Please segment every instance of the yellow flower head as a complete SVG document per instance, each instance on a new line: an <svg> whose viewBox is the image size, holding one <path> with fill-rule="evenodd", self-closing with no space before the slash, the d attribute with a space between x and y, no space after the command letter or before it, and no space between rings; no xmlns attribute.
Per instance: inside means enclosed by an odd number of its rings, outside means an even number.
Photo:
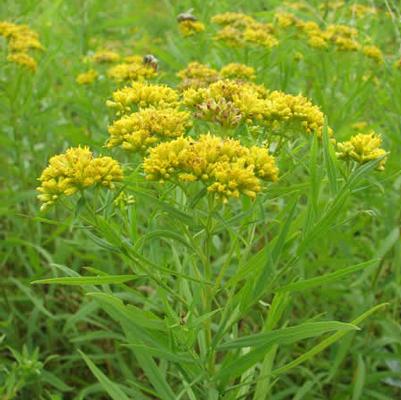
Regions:
<svg viewBox="0 0 401 400"><path fill-rule="evenodd" d="M112 100L107 101L107 105L112 108L116 108L119 113L126 113L132 111L132 107L139 108L145 108L151 106L158 108L176 108L179 104L179 95L175 90L165 85L155 85L144 82L133 82L131 86L115 91L112 95Z"/></svg>
<svg viewBox="0 0 401 400"><path fill-rule="evenodd" d="M139 64L143 63L143 57L139 55L128 55L130 56L125 56L123 59L124 63L133 64Z"/></svg>
<svg viewBox="0 0 401 400"><path fill-rule="evenodd" d="M338 50L345 51L355 51L359 50L360 46L358 42L351 38L342 36L340 36L335 39L335 44Z"/></svg>
<svg viewBox="0 0 401 400"><path fill-rule="evenodd" d="M217 122L226 127L234 127L242 120L251 120L254 118L262 118L261 113L264 107L263 98L267 96L267 90L262 86L247 82L236 81L228 80L221 80L211 84L208 88L201 88L197 90L191 89L184 91L183 96L183 100L184 104L195 109L195 114L197 118Z"/></svg>
<svg viewBox="0 0 401 400"><path fill-rule="evenodd" d="M382 142L381 136L372 131L371 133L365 134L360 133L351 137L351 139L345 142L337 143L337 148L338 152L336 153L339 158L347 160L353 160L361 164L363 164L375 159L383 158L380 162L377 168L379 170L384 170L387 152L380 147Z"/></svg>
<svg viewBox="0 0 401 400"><path fill-rule="evenodd" d="M113 51L107 50L99 50L90 57L90 60L95 63L113 63L119 61L120 57L121 56L117 53Z"/></svg>
<svg viewBox="0 0 401 400"><path fill-rule="evenodd" d="M198 21L188 20L184 20L179 22L179 29L182 35L182 36L186 37L194 35L197 33L203 32L205 30L205 26L202 22Z"/></svg>
<svg viewBox="0 0 401 400"><path fill-rule="evenodd" d="M255 72L254 68L247 66L243 64L236 63L232 63L225 66L220 70L220 76L221 74L222 78L235 79L252 80L255 79Z"/></svg>
<svg viewBox="0 0 401 400"><path fill-rule="evenodd" d="M3 21L5 22L0 22L0 36L4 36L8 41L8 47L9 51L14 52L26 52L30 50L43 50L43 47L39 40L38 34L25 25L19 25L7 22Z"/></svg>
<svg viewBox="0 0 401 400"><path fill-rule="evenodd" d="M87 71L78 75L76 78L76 82L81 85L85 85L93 83L97 78L98 76L97 70L91 69Z"/></svg>
<svg viewBox="0 0 401 400"><path fill-rule="evenodd" d="M231 12L227 12L227 13L218 14L212 17L211 21L216 24L225 26L230 25L234 27L244 27L255 22L255 20L250 16L246 15L242 13Z"/></svg>
<svg viewBox="0 0 401 400"><path fill-rule="evenodd" d="M326 30L327 34L331 37L339 37L352 38L356 38L358 35L358 30L355 28L351 27L347 25L339 24L332 24L331 26L330 24Z"/></svg>
<svg viewBox="0 0 401 400"><path fill-rule="evenodd" d="M68 196L94 185L100 185L110 189L114 189L114 182L123 180L123 174L122 169L119 163L110 157L94 157L89 148L85 147L69 148L65 153L52 157L49 162L49 166L43 171L39 179L41 185L36 189L41 193L37 196L43 204L41 209L45 209L53 204L63 195Z"/></svg>
<svg viewBox="0 0 401 400"><path fill-rule="evenodd" d="M350 7L350 12L358 18L362 18L368 15L375 15L379 12L378 11L375 7L368 6L361 4L352 4Z"/></svg>
<svg viewBox="0 0 401 400"><path fill-rule="evenodd" d="M218 33L214 36L214 40L224 42L227 46L232 47L242 47L244 44L243 32L241 31L237 28L230 25L228 25L223 28L217 32Z"/></svg>
<svg viewBox="0 0 401 400"><path fill-rule="evenodd" d="M37 68L37 62L27 52L31 50L42 50L44 49L41 43L40 43L38 34L25 25L19 25L3 21L4 22L0 22L0 36L3 36L7 40L8 48L8 53L7 60L25 67L33 72L35 72Z"/></svg>
<svg viewBox="0 0 401 400"><path fill-rule="evenodd" d="M316 22L312 21L307 21L297 20L296 23L297 28L302 31L310 35L317 34L321 33L322 31L320 27Z"/></svg>
<svg viewBox="0 0 401 400"><path fill-rule="evenodd" d="M210 192L215 193L224 203L231 197L238 198L241 193L254 199L261 188L261 180L268 181L276 181L278 176L278 170L274 159L268 152L266 148L253 147L249 148L241 145L239 141L231 139L224 139L208 134L200 136L196 141L190 138L181 138L161 144L151 149L149 155L144 161L144 169L148 179L161 181L168 180L186 182L202 181Z"/></svg>
<svg viewBox="0 0 401 400"><path fill-rule="evenodd" d="M278 41L276 37L271 34L271 26L266 24L253 24L247 27L243 33L243 37L245 41L256 45L268 48L272 48L278 45Z"/></svg>
<svg viewBox="0 0 401 400"><path fill-rule="evenodd" d="M378 63L383 63L384 59L382 51L377 46L371 45L369 46L364 46L362 49L362 51L365 56L374 60Z"/></svg>
<svg viewBox="0 0 401 400"><path fill-rule="evenodd" d="M328 45L325 39L322 35L318 34L311 34L310 36L309 34L308 45L314 48L322 49L328 47Z"/></svg>
<svg viewBox="0 0 401 400"><path fill-rule="evenodd" d="M299 124L308 133L316 132L320 136L322 132L324 124L324 115L321 111L318 106L312 104L308 99L301 95L295 96L278 91L274 91L270 93L266 102L267 105L263 115L265 124L275 127L282 125L295 124Z"/></svg>
<svg viewBox="0 0 401 400"><path fill-rule="evenodd" d="M30 56L25 53L22 52L18 53L12 53L7 56L7 61L15 63L20 65L32 71L33 72L35 72L37 68L37 64L35 60Z"/></svg>
<svg viewBox="0 0 401 400"><path fill-rule="evenodd" d="M285 7L287 7L294 10L308 10L308 5L304 4L304 3L288 1L285 1L284 3Z"/></svg>
<svg viewBox="0 0 401 400"><path fill-rule="evenodd" d="M212 82L218 80L219 76L218 71L203 64L196 62L191 62L185 69L178 71L177 75L182 81L180 85L181 88L188 88L190 87L197 88L206 86Z"/></svg>
<svg viewBox="0 0 401 400"><path fill-rule="evenodd" d="M152 78L157 75L157 71L153 68L151 66L145 65L142 63L122 63L110 68L107 72L107 76L115 81L120 82L129 80L134 81L148 79Z"/></svg>
<svg viewBox="0 0 401 400"><path fill-rule="evenodd" d="M216 122L226 127L235 127L241 122L251 125L260 124L276 129L291 126L301 127L308 133L316 132L321 135L324 122L324 116L320 109L314 105L306 98L300 95L296 96L277 91L268 92L264 86L247 82L228 80L219 80L205 88L185 90L183 94L183 104L194 109L196 117L204 120Z"/></svg>
<svg viewBox="0 0 401 400"><path fill-rule="evenodd" d="M291 26L297 25L296 24L298 20L297 18L294 14L283 12L277 12L275 15L275 20L277 21L277 25L281 28L288 28Z"/></svg>
<svg viewBox="0 0 401 400"><path fill-rule="evenodd" d="M368 123L365 121L361 121L354 123L350 126L354 129L358 131L362 131L366 129L368 127Z"/></svg>
<svg viewBox="0 0 401 400"><path fill-rule="evenodd" d="M110 137L107 143L107 147L121 146L125 150L144 152L150 147L164 140L178 137L184 135L186 131L191 125L190 115L188 112L165 108L165 109L146 108L130 115L124 116L120 119L114 122L109 128Z"/></svg>

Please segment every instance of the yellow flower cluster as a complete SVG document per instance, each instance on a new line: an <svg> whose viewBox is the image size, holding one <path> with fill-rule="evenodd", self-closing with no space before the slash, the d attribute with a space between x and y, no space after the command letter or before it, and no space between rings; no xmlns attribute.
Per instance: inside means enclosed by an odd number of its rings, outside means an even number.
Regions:
<svg viewBox="0 0 401 400"><path fill-rule="evenodd" d="M239 28L243 28L255 22L253 18L247 15L242 13L230 12L225 12L227 13L218 14L212 17L211 21L216 24L224 26L231 26Z"/></svg>
<svg viewBox="0 0 401 400"><path fill-rule="evenodd" d="M186 37L194 35L197 33L203 32L205 30L205 26L202 22L198 21L188 20L184 20L179 22L179 29L182 35L182 36Z"/></svg>
<svg viewBox="0 0 401 400"><path fill-rule="evenodd" d="M121 146L125 150L145 152L149 147L156 145L165 139L175 138L184 135L186 131L191 125L190 113L183 111L178 111L177 109L165 108L160 109L154 108L144 108L133 114L124 116L120 119L115 121L109 128L110 137L107 143L107 147Z"/></svg>
<svg viewBox="0 0 401 400"><path fill-rule="evenodd" d="M280 43L277 39L273 34L273 28L272 24L267 24L255 22L246 27L246 28L243 32L243 38L245 42L253 44L270 49L278 45Z"/></svg>
<svg viewBox="0 0 401 400"><path fill-rule="evenodd" d="M280 12L282 11L275 13L274 17L277 24L280 28L288 28L297 24L298 19L294 16L296 15L286 12Z"/></svg>
<svg viewBox="0 0 401 400"><path fill-rule="evenodd" d="M33 72L36 71L37 65L36 60L27 53L31 50L43 50L43 47L39 40L38 34L25 25L19 25L4 21L0 23L0 36L3 36L7 40L8 46L8 53L7 60L25 67Z"/></svg>
<svg viewBox="0 0 401 400"><path fill-rule="evenodd" d="M372 59L378 63L383 63L384 61L383 53L382 52L377 46L371 45L369 46L364 46L362 49L363 54L367 57Z"/></svg>
<svg viewBox="0 0 401 400"><path fill-rule="evenodd" d="M212 19L213 22L222 26L215 36L215 40L224 42L227 45L233 47L242 47L248 44L252 44L268 48L271 48L279 44L278 36L284 31L295 28L295 37L305 37L307 44L311 47L319 49L325 49L332 45L339 51L360 51L366 56L380 62L382 61L383 57L380 50L375 46L362 46L358 40L358 29L342 24L332 24L323 29L315 21L306 21L289 12L279 10L274 15L273 24L269 23L260 23L250 16L239 13L227 13L215 15ZM374 11L356 7L353 11L361 13ZM297 3L291 3L292 8L303 9L304 7L296 6ZM334 6L330 3L331 8Z"/></svg>
<svg viewBox="0 0 401 400"><path fill-rule="evenodd" d="M225 26L217 32L217 33L214 37L215 40L218 41L225 43L226 46L237 48L243 47L245 43L244 43L241 30L232 26L228 25L229 26Z"/></svg>
<svg viewBox="0 0 401 400"><path fill-rule="evenodd" d="M332 0L328 2L321 3L318 8L325 11L327 10L331 10L335 11L341 9L345 6L345 1L343 0Z"/></svg>
<svg viewBox="0 0 401 400"><path fill-rule="evenodd" d="M219 79L219 75L218 71L205 65L198 62L191 62L185 69L181 70L177 73L177 77L181 79L180 87L184 89L190 87L197 88L206 86L211 83Z"/></svg>
<svg viewBox="0 0 401 400"><path fill-rule="evenodd" d="M321 29L317 23L310 21L305 22L298 19L295 24L296 28L307 36L308 43L311 47L320 48L327 48L331 42L336 46L337 50L344 51L357 51L360 47L358 40L357 42L358 31L354 28L344 25L337 24L337 25L332 24L325 29Z"/></svg>
<svg viewBox="0 0 401 400"><path fill-rule="evenodd" d="M289 8L295 10L302 11L308 11L308 10L310 6L307 4L298 2L286 1L282 4L287 8Z"/></svg>
<svg viewBox="0 0 401 400"><path fill-rule="evenodd" d="M191 88L183 92L183 100L184 104L195 109L195 116L201 119L216 122L226 127L233 127L239 124L243 120L251 123L254 118L262 118L262 106L263 95L267 95L266 89L262 86L258 86L252 83L227 80L220 80L210 85L206 88L195 89Z"/></svg>
<svg viewBox="0 0 401 400"><path fill-rule="evenodd" d="M291 124L300 124L303 129L308 133L316 132L320 137L324 124L324 115L318 106L312 104L308 99L301 95L297 95L295 96L278 91L274 91L269 94L267 101L268 105L264 112L264 123L270 125L274 128L281 128L282 123Z"/></svg>
<svg viewBox="0 0 401 400"><path fill-rule="evenodd" d="M36 189L41 193L37 196L43 204L41 208L42 210L47 208L56 202L63 195L68 196L94 185L100 185L110 189L114 188L114 182L123 180L123 174L122 169L119 163L110 157L94 157L91 151L86 147L69 148L65 153L58 155L52 157L49 162L49 166L43 171L39 179L41 185Z"/></svg>
<svg viewBox="0 0 401 400"><path fill-rule="evenodd" d="M178 72L177 75L181 80L180 87L182 89L192 88L197 89L197 88L206 87L210 84L217 81L217 80L229 78L230 79L251 80L255 79L255 72L254 68L238 63L231 63L225 66L219 71L208 66L197 62L190 62L186 68Z"/></svg>
<svg viewBox="0 0 401 400"><path fill-rule="evenodd" d="M157 70L151 65L145 64L141 57L139 62L137 57L129 59L133 62L127 62L116 65L110 68L107 72L107 76L112 79L118 82L127 81L127 80L134 81L142 80L152 78L157 75Z"/></svg>
<svg viewBox="0 0 401 400"><path fill-rule="evenodd" d="M269 154L267 149L254 146L249 148L241 145L239 141L231 139L224 139L207 134L201 136L196 140L189 138L181 138L161 144L150 150L149 155L144 161L144 169L148 179L163 181L168 180L182 182L190 182L199 181L206 185L208 191L217 195L223 202L227 202L230 197L237 198L242 194L254 199L257 193L261 191L261 181L276 181L279 173L274 158Z"/></svg>
<svg viewBox="0 0 401 400"><path fill-rule="evenodd" d="M165 85L153 85L146 82L133 82L131 86L120 89L116 91L112 94L112 100L107 101L107 106L116 109L118 113L127 113L131 112L133 108L144 108L152 106L158 108L176 108L179 104L179 95L175 90Z"/></svg>
<svg viewBox="0 0 401 400"><path fill-rule="evenodd" d="M109 50L99 50L89 57L89 61L99 64L106 63L112 63L116 62L120 60L120 55L116 52Z"/></svg>
<svg viewBox="0 0 401 400"><path fill-rule="evenodd" d="M215 40L221 41L232 47L241 47L248 44L260 46L269 49L278 45L278 41L274 34L273 25L268 23L262 23L258 22L253 18L247 15L240 13L233 13L229 12L213 16L211 21L224 27L218 31L215 37Z"/></svg>
<svg viewBox="0 0 401 400"><path fill-rule="evenodd" d="M37 68L37 64L35 60L30 56L26 53L12 53L7 56L7 61L15 63L25 67L33 72L35 72Z"/></svg>
<svg viewBox="0 0 401 400"><path fill-rule="evenodd" d="M304 21L300 19L293 14L289 13L277 12L275 18L277 25L282 29L287 29L291 27L295 27L299 33L306 35L308 45L313 48L324 49L329 47L329 44L333 44L338 51L360 51L366 56L380 63L383 62L383 55L380 49L376 46L371 45L361 46L358 40L358 29L342 24L331 24L326 29L322 29L315 21ZM354 4L353 12L358 13L373 13L374 7L371 11L369 7L365 8L367 9L356 7L360 5Z"/></svg>
<svg viewBox="0 0 401 400"><path fill-rule="evenodd" d="M246 65L238 63L230 63L225 66L220 70L220 74L222 78L233 79L250 80L254 80L256 76L255 75L255 71L253 67L250 67Z"/></svg>
<svg viewBox="0 0 401 400"><path fill-rule="evenodd" d="M378 170L384 170L387 152L380 147L382 142L381 136L372 131L367 134L360 133L351 137L351 139L345 142L337 143L337 156L342 159L349 160L353 160L361 164L374 160L382 158L377 167Z"/></svg>
<svg viewBox="0 0 401 400"><path fill-rule="evenodd" d="M358 18L363 18L369 15L375 15L378 13L378 9L376 7L364 5L362 4L352 4L350 7L350 11L352 15L354 15Z"/></svg>
<svg viewBox="0 0 401 400"><path fill-rule="evenodd" d="M131 86L115 91L112 96L113 100L108 101L107 105L117 110L117 115L123 115L109 126L109 131L110 137L107 143L108 147L120 146L126 150L144 152L150 147L170 138L175 138L184 135L187 129L191 127L192 123L190 112L185 111L181 111L177 108L180 104L179 94L173 89L164 85L154 85L142 82L133 82Z"/></svg>
<svg viewBox="0 0 401 400"><path fill-rule="evenodd" d="M191 88L184 91L183 102L187 106L195 109L195 116L201 119L216 122L226 127L234 127L242 122L252 125L258 124L268 126L276 130L284 126L299 124L308 133L315 132L321 136L324 120L324 116L320 109L304 97L300 95L296 96L277 91L268 92L264 86L246 82L227 80L221 80L211 84L208 88L195 89Z"/></svg>
<svg viewBox="0 0 401 400"><path fill-rule="evenodd" d="M98 76L97 70L91 69L87 71L78 75L76 78L76 82L81 85L85 85L93 83L97 78Z"/></svg>
<svg viewBox="0 0 401 400"><path fill-rule="evenodd" d="M354 123L350 126L355 130L358 131L363 131L368 127L368 123L365 121L359 121Z"/></svg>

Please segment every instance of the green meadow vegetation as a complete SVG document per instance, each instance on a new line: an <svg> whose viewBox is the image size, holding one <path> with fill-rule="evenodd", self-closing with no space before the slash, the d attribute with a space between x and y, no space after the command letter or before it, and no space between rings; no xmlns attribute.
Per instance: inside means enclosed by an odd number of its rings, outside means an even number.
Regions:
<svg viewBox="0 0 401 400"><path fill-rule="evenodd" d="M211 0L1 0L0 11L0 400L22 399L59 400L113 399L164 400L317 400L392 400L401 398L401 161L401 7L396 0L347 1Z"/></svg>

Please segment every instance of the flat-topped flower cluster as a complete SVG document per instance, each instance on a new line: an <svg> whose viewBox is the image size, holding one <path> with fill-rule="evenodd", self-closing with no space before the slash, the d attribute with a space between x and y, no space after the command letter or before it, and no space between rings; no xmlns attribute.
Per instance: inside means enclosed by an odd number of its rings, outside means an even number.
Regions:
<svg viewBox="0 0 401 400"><path fill-rule="evenodd" d="M0 36L3 36L7 41L7 45L8 53L7 60L22 66L33 72L35 72L37 68L37 61L28 53L33 50L45 50L39 39L39 35L28 27L27 25L20 25L5 21L0 21Z"/></svg>
<svg viewBox="0 0 401 400"><path fill-rule="evenodd" d="M254 69L242 64L229 64L218 70L193 61L177 74L181 81L177 88L143 81L134 81L128 86L115 90L106 104L114 112L115 118L108 127L109 136L105 146L109 148L120 147L130 153L138 153L143 161L143 170L147 180L164 182L168 181L180 186L197 182L225 203L231 198L239 198L241 194L254 199L262 191L264 183L277 181L279 172L275 157L269 151L269 143L280 138L286 141L297 140L295 133L300 132L322 138L326 119L320 109L304 96L269 90L263 85L253 82L256 74ZM115 182L123 180L122 166L110 157L94 157L88 148L77 147L52 158L40 178L39 197L46 208L58 200L61 195L69 196L90 186L99 185L112 189ZM332 131L328 128L332 143L336 145L338 158L362 164L371 160L381 159L378 169L383 169L387 152L382 149L380 136L373 133L356 135L348 141L336 143ZM248 130L237 129L245 125ZM204 127L205 123L209 124L209 130Z"/></svg>

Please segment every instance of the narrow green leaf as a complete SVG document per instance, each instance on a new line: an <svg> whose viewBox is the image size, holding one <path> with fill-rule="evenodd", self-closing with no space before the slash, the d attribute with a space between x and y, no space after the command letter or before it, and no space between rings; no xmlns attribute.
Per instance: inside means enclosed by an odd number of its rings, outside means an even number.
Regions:
<svg viewBox="0 0 401 400"><path fill-rule="evenodd" d="M337 173L337 160L332 144L331 145L328 129L327 118L324 123L323 132L323 145L324 159L327 173L330 187L332 194L336 194L338 192Z"/></svg>
<svg viewBox="0 0 401 400"><path fill-rule="evenodd" d="M122 346L130 348L134 350L139 350L146 351L150 356L158 358L163 359L177 363L194 363L195 361L193 357L186 353L180 354L182 353L176 353L163 350L165 349L156 348L140 344L125 344Z"/></svg>
<svg viewBox="0 0 401 400"><path fill-rule="evenodd" d="M355 380L353 390L352 400L357 400L362 399L363 389L365 383L366 373L366 369L365 364L363 360L362 355L358 355L357 369L355 375Z"/></svg>
<svg viewBox="0 0 401 400"><path fill-rule="evenodd" d="M109 379L82 351L78 350L84 360L88 366L91 371L98 380L102 386L104 390L108 393L113 400L130 400L126 395L120 388L120 387Z"/></svg>
<svg viewBox="0 0 401 400"><path fill-rule="evenodd" d="M72 285L76 285L80 286L85 285L95 285L116 284L120 284L137 279L139 278L134 275L108 275L104 276L97 276L95 277L91 276L69 277L65 277L51 278L32 281L31 284L53 284Z"/></svg>
<svg viewBox="0 0 401 400"><path fill-rule="evenodd" d="M346 331L359 329L355 325L336 321L325 321L323 322L308 322L297 326L284 328L267 332L243 337L224 343L218 347L219 350L223 350L235 348L267 346L273 344L288 344L311 337L319 336L327 332L335 330L346 330Z"/></svg>
<svg viewBox="0 0 401 400"><path fill-rule="evenodd" d="M271 373L274 375L278 375L288 371L289 370L314 357L314 356L322 351L346 335L350 331L339 331L325 339L317 345L291 362L287 364L282 367L278 368ZM352 321L351 322L352 325L358 325L372 314L379 310L388 305L388 303L383 303L372 308L361 315Z"/></svg>
<svg viewBox="0 0 401 400"><path fill-rule="evenodd" d="M366 262L361 263L341 269L332 273L327 274L309 279L291 283L280 288L276 289L276 292L289 292L302 291L334 282L343 278L353 273L366 268L374 264L379 260L374 259Z"/></svg>

